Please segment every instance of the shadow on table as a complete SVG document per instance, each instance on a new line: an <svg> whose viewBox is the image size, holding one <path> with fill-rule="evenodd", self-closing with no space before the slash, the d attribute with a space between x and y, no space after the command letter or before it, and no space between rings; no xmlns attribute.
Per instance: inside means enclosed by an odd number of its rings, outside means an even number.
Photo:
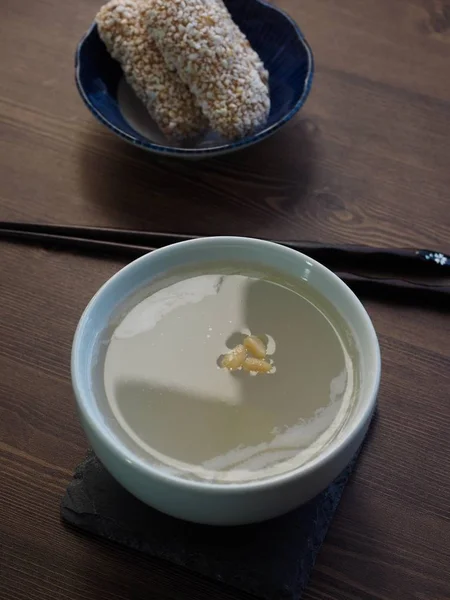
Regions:
<svg viewBox="0 0 450 600"><path fill-rule="evenodd" d="M254 146L222 157L191 161L155 156L124 142L94 123L88 132L83 131L78 160L80 168L83 195L100 215L99 223L112 226L193 232L213 234L245 234L264 235L264 228L270 233L276 223L282 228L292 228L292 218L306 197L314 181L314 126L309 121L297 119L271 137Z"/></svg>

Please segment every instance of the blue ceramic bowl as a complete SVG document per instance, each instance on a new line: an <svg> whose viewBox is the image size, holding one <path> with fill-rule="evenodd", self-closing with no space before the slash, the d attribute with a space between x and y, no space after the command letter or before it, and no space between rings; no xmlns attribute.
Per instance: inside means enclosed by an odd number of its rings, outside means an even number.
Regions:
<svg viewBox="0 0 450 600"><path fill-rule="evenodd" d="M76 83L80 94L87 107L98 120L123 139L135 145L155 153L185 157L198 157L223 154L254 144L271 135L291 119L306 101L313 79L313 58L311 50L298 26L288 15L261 0L224 0L234 20L244 33L263 61L269 73L271 109L268 121L265 127L257 133L235 142L224 143L212 134L192 145L184 147L175 146L163 136L144 108L123 79L120 65L111 58L98 34L97 28L94 23L79 44L76 53Z"/></svg>

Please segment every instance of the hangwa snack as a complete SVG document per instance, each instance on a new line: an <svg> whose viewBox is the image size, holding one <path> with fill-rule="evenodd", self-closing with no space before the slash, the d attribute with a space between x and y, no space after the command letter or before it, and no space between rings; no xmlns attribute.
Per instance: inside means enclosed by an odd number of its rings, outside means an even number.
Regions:
<svg viewBox="0 0 450 600"><path fill-rule="evenodd" d="M146 2L135 0L112 0L101 8L96 18L99 34L111 56L120 63L126 79L138 97L143 103L163 133L169 138L180 140L195 136L207 128L207 123L191 92L174 71L169 69L154 41L147 33L143 18Z"/></svg>
<svg viewBox="0 0 450 600"><path fill-rule="evenodd" d="M248 61L251 66L255 67L258 72L263 83L267 86L269 78L269 74L258 54L254 51L245 35L238 26L235 25L234 21L230 18L230 14L223 1L224 0L216 0L219 10L222 10L223 19L222 23L229 26L231 29L231 34L234 39L234 44L235 48L239 48L241 51L243 60Z"/></svg>
<svg viewBox="0 0 450 600"><path fill-rule="evenodd" d="M267 82L267 74L259 58L250 46L244 35L233 21L221 0L152 0L145 2L145 19L149 35L154 41L169 66L175 68L180 78L189 88L210 124L212 129L228 139L237 139L253 133L266 122L271 107Z"/></svg>

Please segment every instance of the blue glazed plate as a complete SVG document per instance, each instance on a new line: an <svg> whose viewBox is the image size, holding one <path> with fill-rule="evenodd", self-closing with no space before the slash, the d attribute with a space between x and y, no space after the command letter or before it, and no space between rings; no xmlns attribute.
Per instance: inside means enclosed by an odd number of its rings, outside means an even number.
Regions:
<svg viewBox="0 0 450 600"><path fill-rule="evenodd" d="M288 15L261 0L224 0L227 7L236 23L246 35L252 46L262 59L269 73L271 109L268 121L265 127L255 134L234 142L225 142L213 133L207 135L193 144L184 146L174 145L164 137L123 78L119 64L111 58L98 34L97 27L94 23L80 42L76 52L75 77L78 90L87 107L98 120L123 139L146 150L160 154L194 158L224 154L254 144L271 135L291 119L304 104L309 93L313 76L313 56L310 48L298 26Z"/></svg>

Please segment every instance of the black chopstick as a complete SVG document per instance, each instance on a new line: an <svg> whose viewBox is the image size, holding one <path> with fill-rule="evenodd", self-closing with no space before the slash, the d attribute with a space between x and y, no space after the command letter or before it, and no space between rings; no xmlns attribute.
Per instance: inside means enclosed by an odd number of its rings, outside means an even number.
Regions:
<svg viewBox="0 0 450 600"><path fill-rule="evenodd" d="M0 226L0 239L11 241L15 241L26 244L39 244L50 248L65 249L74 251L79 250L85 250L103 254L109 256L114 256L130 258L137 258L161 246L154 245L152 246L145 246L130 244L119 242L107 241L100 239L88 238L49 233L32 232L10 229L4 229Z"/></svg>
<svg viewBox="0 0 450 600"><path fill-rule="evenodd" d="M368 271L398 271L412 273L423 276L450 275L450 256L435 250L398 248L379 248L367 246L346 244L327 244L305 241L279 240L270 240L304 253L331 267L339 265L349 268L358 268ZM162 247L178 242L207 236L184 234L178 234L98 227L73 226L0 221L0 236L5 239L9 230L39 234L55 235L80 239L101 241L152 248Z"/></svg>
<svg viewBox="0 0 450 600"><path fill-rule="evenodd" d="M88 251L103 255L131 259L141 256L157 248L184 240L194 239L198 236L143 232L114 229L75 227L29 224L21 230L21 224L16 224L18 228L12 228L9 222L5 228L0 221L0 239L24 243L39 244L47 247L77 251ZM346 271L337 273L356 293L365 294L413 304L426 303L441 308L450 309L450 286L425 283L415 283L408 280L359 275ZM296 242L293 244L289 243L289 247L302 251L319 260L317 251L327 250L322 255L327 255L344 247ZM351 252L350 248L356 248L355 252L373 249L359 246L347 246L341 256L349 256ZM397 250L376 249L374 253L370 253L372 268L375 254L397 253ZM129 243L131 241L152 242L150 245ZM69 235L68 232L76 232L78 236ZM405 258L411 258L407 253ZM327 260L321 260L326 264Z"/></svg>

